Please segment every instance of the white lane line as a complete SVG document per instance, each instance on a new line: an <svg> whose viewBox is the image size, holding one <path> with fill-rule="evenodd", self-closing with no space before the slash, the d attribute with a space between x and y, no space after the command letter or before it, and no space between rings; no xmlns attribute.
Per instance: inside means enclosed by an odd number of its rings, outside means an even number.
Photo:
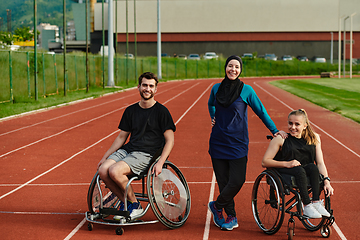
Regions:
<svg viewBox="0 0 360 240"><path fill-rule="evenodd" d="M65 238L63 239L66 240L71 239L71 237L75 235L78 230L86 223L86 218L85 218L75 227L77 228L73 229L73 231Z"/></svg>
<svg viewBox="0 0 360 240"><path fill-rule="evenodd" d="M78 213L68 213L52 212L23 212L7 211L0 211L0 214L6 214L23 215L84 215L84 213L76 212Z"/></svg>
<svg viewBox="0 0 360 240"><path fill-rule="evenodd" d="M205 227L204 229L203 240L207 240L209 238L210 224L212 216L212 214L208 208L206 219ZM213 171L213 174L211 184L209 198L208 202L214 201L213 200L215 188L215 175Z"/></svg>
<svg viewBox="0 0 360 240"><path fill-rule="evenodd" d="M0 195L0 199L1 199L19 190L43 176L57 168L69 161L78 155L82 153L96 145L104 140L118 132L120 131L118 130L101 139L93 144L82 150L73 155L69 158L63 161L57 165L39 175L28 181L20 186L5 194L1 196Z"/></svg>
<svg viewBox="0 0 360 240"><path fill-rule="evenodd" d="M313 125L332 139L355 155L360 158L360 155L342 143L334 137L315 124L314 123L310 121L312 124ZM274 98L285 106L291 110L294 110L290 106L286 104L282 101L266 90L265 89L255 82L254 83L254 84ZM346 238L338 226L337 227L336 223L333 224L334 228L342 240L346 240Z"/></svg>
<svg viewBox="0 0 360 240"><path fill-rule="evenodd" d="M352 153L356 156L360 158L360 154L357 153L348 147L337 139L331 135L314 123L315 122L310 121L312 124L314 126L320 130L322 132L335 141L340 145L344 147L346 149ZM267 93L281 103L292 111L292 110L295 110L288 105L282 101L266 90L258 84L255 82L253 83L256 85L265 92Z"/></svg>
<svg viewBox="0 0 360 240"><path fill-rule="evenodd" d="M81 123L72 127L66 129L57 133L41 139L28 144L13 150L1 155L0 154L0 158L1 158L10 154L18 151L25 148L36 144L41 142L59 135L74 129L78 127L82 126L86 124L104 117L120 110L126 107L121 107L121 108L114 110L103 115L92 119Z"/></svg>
<svg viewBox="0 0 360 240"><path fill-rule="evenodd" d="M123 107L116 109L100 116L89 120L74 126L64 130L57 133L41 139L31 143L18 148L1 155L0 154L0 158L1 158L15 152L30 146L34 145L43 141L59 135L74 129L78 127L82 126L93 121L97 120L106 116L114 113L121 110L122 109L127 107L128 106L123 106ZM175 96L177 97L184 93L190 89L194 87L194 85L190 87L190 88L183 91L177 95ZM176 97L173 97L166 102L168 102L174 99ZM135 103L138 101L134 102Z"/></svg>
<svg viewBox="0 0 360 240"><path fill-rule="evenodd" d="M340 229L336 223L335 221L332 226L333 226L336 231L341 239L343 240L347 240L347 239Z"/></svg>
<svg viewBox="0 0 360 240"><path fill-rule="evenodd" d="M9 195L14 192L20 189L34 181L44 175L48 173L65 163L81 153L89 149L107 138L120 131L118 129L107 136L103 138L97 142L84 149L73 155L69 158L65 160L59 164L43 173L25 183L21 185L17 188L1 196L0 195L0 199L4 198L5 196ZM31 143L33 144L30 144L18 149L19 150L28 146L35 144L36 143ZM184 93L189 90L185 90L176 96L180 96L183 92ZM166 101L168 102L174 99L174 97ZM76 126L82 125L88 122L90 121L88 121L86 122L78 125ZM59 133L57 134L51 136L54 136L59 135ZM50 137L48 137L43 139L41 140L44 140L46 139ZM5 155L1 155L0 157L4 156ZM188 112L189 108L188 110L185 112ZM184 115L181 116L181 117L182 118ZM98 117L95 119L99 118L101 117ZM70 127L67 131L70 129L71 129ZM194 86L190 87L191 88ZM193 105L190 107L191 108Z"/></svg>
<svg viewBox="0 0 360 240"><path fill-rule="evenodd" d="M22 127L8 132L2 133L0 135L1 136L16 132L22 130L39 125L55 120L78 113L84 111L94 108L99 107L108 103L111 103L116 101L121 100L127 97L129 97L134 95L136 94L131 94L131 95L107 102L96 105L79 110L72 112L56 117L39 122L38 122L34 124ZM36 110L39 111L50 110L51 108L45 108L47 109ZM60 107L63 104L53 107L52 108Z"/></svg>
<svg viewBox="0 0 360 240"><path fill-rule="evenodd" d="M182 119L191 109L202 97L208 90L211 86L213 84L210 84L203 92L194 102L184 113L178 120L175 124L175 125L182 120Z"/></svg>
<svg viewBox="0 0 360 240"><path fill-rule="evenodd" d="M98 107L118 101L138 94L137 92L126 96L122 97L102 103L85 108L72 112L53 118L49 119L30 125L19 128L8 132L2 133L0 135L1 136L5 135L22 130L42 124L68 116L74 114L94 108ZM24 115L28 115L28 114L42 111L49 110L55 108L80 102L82 102L93 99L94 98L86 98L88 99L83 99L68 103L61 104L56 106L42 109L40 109L25 113L0 119L0 121ZM162 91L157 93L157 95L164 93L178 86L174 86ZM121 92L128 91L135 89L137 87L133 87L128 89L117 92L111 94L113 94ZM106 96L110 94L106 94L102 96ZM183 83L179 85L183 85L186 83Z"/></svg>
<svg viewBox="0 0 360 240"><path fill-rule="evenodd" d="M67 186L71 187L82 186L89 186L90 183L65 183L63 184L29 184L26 186L39 187L45 187L49 186L53 187L60 186ZM359 184L360 182L360 181L339 181L331 180L332 184ZM0 184L0 187L14 187L24 185L22 184ZM189 184L210 184L213 182L200 181L193 182L195 181L191 182L186 182ZM245 184L254 184L254 181L245 181ZM137 184L141 185L143 183L139 182L134 182L131 184L137 185ZM212 167L209 167L209 169L211 168L212 170ZM180 166L179 169L182 169Z"/></svg>

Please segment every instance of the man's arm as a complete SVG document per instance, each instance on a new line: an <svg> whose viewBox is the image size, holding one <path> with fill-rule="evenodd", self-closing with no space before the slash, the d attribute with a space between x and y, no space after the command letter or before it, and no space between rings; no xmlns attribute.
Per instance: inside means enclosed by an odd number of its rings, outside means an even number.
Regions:
<svg viewBox="0 0 360 240"><path fill-rule="evenodd" d="M162 167L168 156L169 156L172 149L174 145L174 134L173 130L169 129L164 132L165 141L165 145L163 149L160 157L158 161L155 165L153 169L152 173L155 173L155 176L157 176L161 173L162 169Z"/></svg>
<svg viewBox="0 0 360 240"><path fill-rule="evenodd" d="M121 130L119 134L116 138L111 146L106 152L98 164L98 169L101 165L110 155L121 147L122 147L128 137L130 133L125 131Z"/></svg>

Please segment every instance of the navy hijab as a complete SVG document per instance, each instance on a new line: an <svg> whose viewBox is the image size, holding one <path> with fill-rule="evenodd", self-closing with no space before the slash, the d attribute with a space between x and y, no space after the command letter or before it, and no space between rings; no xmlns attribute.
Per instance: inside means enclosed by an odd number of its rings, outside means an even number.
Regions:
<svg viewBox="0 0 360 240"><path fill-rule="evenodd" d="M240 57L235 55L231 55L226 61L225 66L225 77L222 81L216 94L216 101L222 106L226 108L229 106L239 97L243 87L244 83L238 78L241 74L243 65L242 61ZM228 64L231 60L237 60L240 64L240 72L238 77L234 80L230 80L227 76L226 72L226 68Z"/></svg>

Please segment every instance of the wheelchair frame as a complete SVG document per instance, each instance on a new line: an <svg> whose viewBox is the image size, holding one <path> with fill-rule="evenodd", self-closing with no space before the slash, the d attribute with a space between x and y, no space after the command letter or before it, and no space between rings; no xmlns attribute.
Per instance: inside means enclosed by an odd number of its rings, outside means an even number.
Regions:
<svg viewBox="0 0 360 240"><path fill-rule="evenodd" d="M141 192L135 192L136 199L141 202L148 202L142 213L131 218L130 213L127 209L127 200L125 200L123 211L118 210L121 201L106 186L97 173L95 174L89 187L87 199L89 211L84 214L88 223L88 230L92 232L94 223L106 225L117 226L115 231L117 235L122 235L124 232L123 226L137 225L161 222L162 224L171 229L179 228L185 223L190 213L191 203L190 191L185 178L181 172L174 164L167 160L164 163L162 173L157 177L151 173L158 157L154 155L151 166L147 172L147 174L133 175L129 177L129 181L125 190L125 196L127 196L128 189L131 183L136 180L142 180ZM150 206L158 220L148 221L137 220L145 215ZM171 176L176 176L165 180L160 186L157 179L162 174L167 174ZM113 215L121 216L119 220L114 220Z"/></svg>
<svg viewBox="0 0 360 240"><path fill-rule="evenodd" d="M284 177L277 172L276 169L266 169L255 180L252 192L252 209L255 220L260 229L269 235L274 234L281 228L284 218L285 213L289 213L290 215L287 232L289 240L293 239L294 234L295 222L294 217L297 217L309 231L315 231L320 229L321 234L324 238L328 238L331 233L331 228L330 228L334 221L333 211L330 204L330 197L325 197L323 186L323 176L320 174L320 190L321 188L320 197L325 199L325 207L331 215L330 217L323 217L320 219L310 219L302 215L302 203L298 188L295 183L295 178L289 175L291 182L289 183L284 180ZM311 194L312 192L310 187L308 187L308 193ZM293 193L293 197L289 195Z"/></svg>

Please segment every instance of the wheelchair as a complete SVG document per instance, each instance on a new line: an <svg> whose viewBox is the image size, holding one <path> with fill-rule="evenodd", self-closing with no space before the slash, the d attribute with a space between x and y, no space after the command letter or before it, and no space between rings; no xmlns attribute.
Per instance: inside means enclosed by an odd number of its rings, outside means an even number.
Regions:
<svg viewBox="0 0 360 240"><path fill-rule="evenodd" d="M331 216L329 217L323 217L320 219L310 219L303 215L303 208L300 194L296 184L294 176L283 174L279 174L277 170L273 168L263 171L255 180L252 191L252 210L254 218L259 228L266 234L271 235L279 231L283 223L285 213L291 214L290 215L287 228L288 239L292 240L294 235L295 223L294 217L298 218L307 230L314 231L320 230L322 237L327 238L331 235L331 226L334 221L333 211L331 208L330 197L326 197L323 188L324 186L323 177L320 173L320 199L324 199L324 205ZM311 199L312 194L311 185L308 186L308 192Z"/></svg>
<svg viewBox="0 0 360 240"><path fill-rule="evenodd" d="M163 166L162 173L156 177L151 173L153 168L161 153L160 149L152 158L149 169L138 175L134 175L128 176L129 180L125 190L125 196L127 196L128 189L131 183L136 180L141 180L141 188L134 189L135 195L138 201L142 202L146 202L146 206L141 214L131 217L129 211L127 211L127 200L125 200L123 211L118 210L121 202L116 195L111 192L111 191L100 178L97 172L94 176L89 187L87 198L88 210L85 214L86 219L88 223L88 230L92 232L94 223L106 225L117 226L115 231L117 235L122 235L124 232L123 226L137 225L161 222L162 224L171 229L175 229L181 227L186 221L190 213L191 203L190 191L185 178L179 169L170 161L166 160ZM146 221L140 220L146 213L150 207L158 220ZM120 216L120 220L114 218L115 215Z"/></svg>

